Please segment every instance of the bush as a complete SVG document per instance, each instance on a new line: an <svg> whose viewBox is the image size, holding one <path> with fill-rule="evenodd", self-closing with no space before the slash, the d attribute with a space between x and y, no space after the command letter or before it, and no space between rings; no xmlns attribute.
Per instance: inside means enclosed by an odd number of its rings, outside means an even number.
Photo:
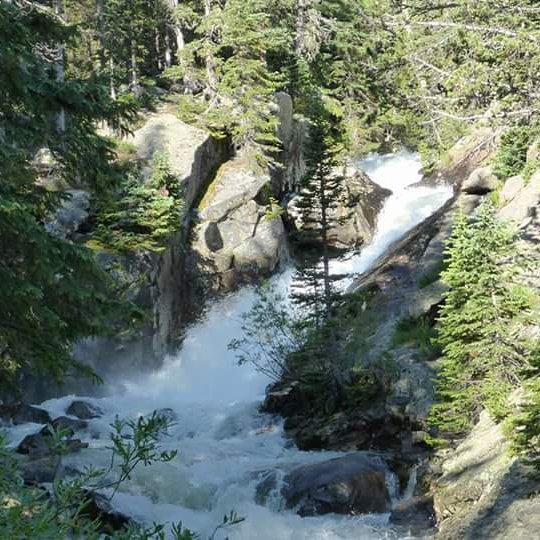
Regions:
<svg viewBox="0 0 540 540"><path fill-rule="evenodd" d="M96 226L88 246L120 252L142 249L159 252L164 249L170 236L180 229L183 216L184 207L177 179L171 172L166 154L156 154L152 163L152 172L148 179L144 179L140 165L127 165L122 180L116 188L110 190L96 201Z"/></svg>
<svg viewBox="0 0 540 540"><path fill-rule="evenodd" d="M501 138L500 146L494 159L493 168L494 174L500 178L505 179L520 174L526 165L528 148L533 139L534 134L530 127L519 126L509 129Z"/></svg>

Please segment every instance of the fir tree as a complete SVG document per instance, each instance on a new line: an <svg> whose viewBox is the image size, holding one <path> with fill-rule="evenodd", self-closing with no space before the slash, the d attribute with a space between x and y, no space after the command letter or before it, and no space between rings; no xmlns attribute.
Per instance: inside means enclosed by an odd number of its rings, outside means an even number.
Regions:
<svg viewBox="0 0 540 540"><path fill-rule="evenodd" d="M0 252L0 302L3 307L0 319L0 370L2 383L8 384L22 368L38 373L48 373L60 380L75 365L71 353L72 343L80 338L105 332L110 325L110 319L120 305L110 293L110 279L95 263L91 251L51 235L45 230L44 223L61 203L61 195L39 184L32 161L37 150L45 146L51 150L65 181L77 179L95 186L98 178L107 174L111 147L95 133L94 120L118 121L123 112L109 102L105 89L94 79L85 80L68 78L60 80L53 75L54 54L48 55L72 35L50 10L37 4L14 1L0 3L0 98L2 104L0 138ZM57 132L56 115L60 109L66 110L66 125L61 134Z"/></svg>
<svg viewBox="0 0 540 540"><path fill-rule="evenodd" d="M442 280L449 286L438 322L438 342L444 354L437 381L438 401L432 410L432 422L444 433L461 434L469 428L484 407L497 419L503 419L509 412L508 399L510 392L520 384L522 370L525 364L525 345L519 334L528 313L528 296L522 287L515 284L519 269L515 252L514 234L506 224L497 220L496 212L491 202L484 202L471 223L463 213L458 216L446 253L446 268L442 274Z"/></svg>

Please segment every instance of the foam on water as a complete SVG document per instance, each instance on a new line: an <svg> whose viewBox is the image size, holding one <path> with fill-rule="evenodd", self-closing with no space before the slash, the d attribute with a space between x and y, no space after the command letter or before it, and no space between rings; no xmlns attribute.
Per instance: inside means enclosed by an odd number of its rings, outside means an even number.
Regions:
<svg viewBox="0 0 540 540"><path fill-rule="evenodd" d="M104 417L91 421L90 428L78 435L89 442L90 448L67 459L74 466L89 464L107 466L109 425L116 417L133 418L163 408L173 409L177 416L177 423L162 441L164 448L179 450L173 462L138 469L114 499L116 508L145 522L181 522L207 537L230 509L247 518L245 523L227 532L230 540L319 540L399 538L389 527L387 515L348 517L332 515L302 519L292 511L283 509L278 482L265 507L254 503L256 486L270 471L278 471L280 477L293 466L324 461L341 454L330 452L300 452L284 437L282 421L257 412L269 380L249 366L238 366L233 352L227 348L230 341L241 336L241 314L249 310L255 300L255 289L247 287L212 304L202 319L188 330L181 349L154 373L123 381L124 391L103 399L89 399L104 411ZM441 206L452 195L449 187L414 186L420 179L420 162L414 154L403 152L390 156L372 156L360 164L377 183L393 191L380 215L374 240L357 255L332 263L333 272L354 274L366 271L391 243ZM64 415L73 395L43 403L54 416ZM17 444L26 434L35 430L35 426L28 425L9 430L11 444ZM275 286L286 292L290 285L293 271L289 269L273 279Z"/></svg>

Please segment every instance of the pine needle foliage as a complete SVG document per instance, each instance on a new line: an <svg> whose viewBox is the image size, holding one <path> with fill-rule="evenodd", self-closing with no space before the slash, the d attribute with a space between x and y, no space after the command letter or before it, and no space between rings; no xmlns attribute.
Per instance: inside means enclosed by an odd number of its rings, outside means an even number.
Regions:
<svg viewBox="0 0 540 540"><path fill-rule="evenodd" d="M526 364L526 345L520 335L529 313L529 296L524 288L516 284L519 273L519 262L516 253L515 235L510 227L497 219L494 205L488 201L481 205L471 222L462 212L457 216L453 232L446 251L446 266L441 279L449 286L438 322L438 343L444 353L437 381L437 401L432 410L431 421L443 434L458 435L467 431L483 409L487 409L495 419L503 419L509 412L508 397L512 390L519 386L523 369Z"/></svg>

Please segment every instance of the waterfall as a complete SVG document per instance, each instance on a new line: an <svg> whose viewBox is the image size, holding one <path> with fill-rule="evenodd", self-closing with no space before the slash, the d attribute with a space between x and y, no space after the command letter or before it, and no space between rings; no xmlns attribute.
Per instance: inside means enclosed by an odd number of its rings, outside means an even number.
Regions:
<svg viewBox="0 0 540 540"><path fill-rule="evenodd" d="M163 408L173 409L178 421L162 442L164 449L179 451L173 462L138 469L115 497L114 505L120 510L144 522L181 522L207 537L224 514L233 509L247 520L240 526L226 533L231 540L317 540L398 538L387 525L388 515L300 517L280 504L279 489L275 489L265 507L255 503L257 485L269 472L278 471L278 477L294 466L320 462L343 455L336 452L301 452L285 438L281 419L259 413L258 409L268 383L266 378L249 366L238 366L227 344L233 339L241 336L241 314L247 312L255 301L255 288L246 287L213 303L202 319L188 329L180 351L168 358L157 372L123 381L123 392L114 391L109 398L87 399L104 411L103 417L91 421L89 429L78 434L91 447L65 460L72 467L107 465L109 425L116 416L133 418ZM414 185L421 179L419 158L407 151L388 156L371 156L359 164L375 182L393 191L381 212L373 241L358 254L332 263L332 271L352 275L368 270L389 245L444 204L452 195L451 187ZM73 396L46 401L42 406L56 416L63 415ZM12 427L8 433L11 443L15 444L39 426L28 425ZM273 284L286 294L291 283L293 269L288 269L273 278Z"/></svg>

